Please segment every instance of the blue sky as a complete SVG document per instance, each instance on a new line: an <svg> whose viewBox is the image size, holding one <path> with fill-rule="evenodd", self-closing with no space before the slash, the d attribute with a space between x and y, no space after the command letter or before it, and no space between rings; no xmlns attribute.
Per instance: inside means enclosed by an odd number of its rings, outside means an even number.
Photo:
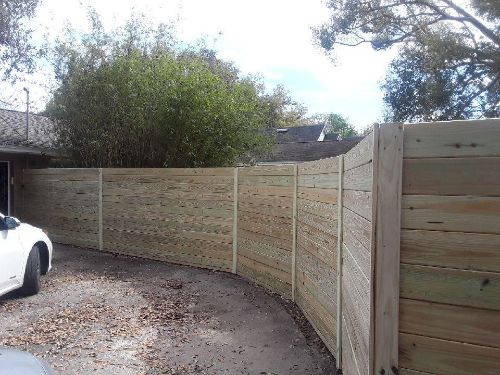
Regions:
<svg viewBox="0 0 500 375"><path fill-rule="evenodd" d="M88 25L85 18L86 6L92 6L100 13L105 27L110 28L126 21L133 11L146 14L152 25L159 22L176 21L178 38L190 44L203 37L209 47L216 49L221 57L233 61L243 73L260 75L269 88L281 83L289 90L293 98L309 107L309 114L335 112L347 116L359 130L382 119L382 93L378 85L385 73L393 52L376 52L365 46L350 48L344 47L335 53L335 62L314 45L311 27L320 24L328 18L328 10L321 0L214 0L210 1L196 0L64 0L43 0L33 24L38 37L56 38L67 21L76 29L86 29ZM25 82L20 82L13 88L2 88L8 95L13 108L24 109L22 88L25 84L30 87L34 108L40 110L48 96L52 81L47 74L40 73Z"/></svg>

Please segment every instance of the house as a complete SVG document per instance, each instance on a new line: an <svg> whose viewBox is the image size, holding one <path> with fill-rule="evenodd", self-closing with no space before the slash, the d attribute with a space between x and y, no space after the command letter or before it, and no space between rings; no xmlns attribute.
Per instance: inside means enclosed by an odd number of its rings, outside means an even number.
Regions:
<svg viewBox="0 0 500 375"><path fill-rule="evenodd" d="M20 207L20 203L22 183L22 170L26 168L42 168L47 167L51 158L58 156L52 146L52 136L55 122L44 116L33 114L27 115L23 112L4 109L0 109L0 212L16 216L16 207Z"/></svg>
<svg viewBox="0 0 500 375"><path fill-rule="evenodd" d="M336 141L340 140L340 135L337 133L327 133L324 138L323 141Z"/></svg>
<svg viewBox="0 0 500 375"><path fill-rule="evenodd" d="M272 164L295 163L333 157L347 152L363 139L363 137L352 137L344 139L340 139L339 135L335 133L326 133L327 129L325 124L305 126L277 129L275 135L275 145L270 153L261 157L256 160L256 164Z"/></svg>
<svg viewBox="0 0 500 375"><path fill-rule="evenodd" d="M351 137L342 140L332 141L310 142L300 142L275 144L271 152L258 160L256 164L292 164L307 161L317 160L337 156L346 153L361 141L365 137Z"/></svg>
<svg viewBox="0 0 500 375"><path fill-rule="evenodd" d="M276 129L276 143L278 144L300 142L312 142L321 141L325 138L326 126L325 124L317 124L319 125L302 126L287 128Z"/></svg>

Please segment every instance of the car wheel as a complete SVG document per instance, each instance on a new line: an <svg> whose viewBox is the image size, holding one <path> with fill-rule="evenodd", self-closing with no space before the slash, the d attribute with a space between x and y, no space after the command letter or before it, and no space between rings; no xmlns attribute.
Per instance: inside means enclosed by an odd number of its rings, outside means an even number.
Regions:
<svg viewBox="0 0 500 375"><path fill-rule="evenodd" d="M40 259L40 255L39 250L37 246L33 246L31 250L27 261L23 285L21 289L21 293L28 296L34 295L38 293L40 289L40 276L41 272Z"/></svg>

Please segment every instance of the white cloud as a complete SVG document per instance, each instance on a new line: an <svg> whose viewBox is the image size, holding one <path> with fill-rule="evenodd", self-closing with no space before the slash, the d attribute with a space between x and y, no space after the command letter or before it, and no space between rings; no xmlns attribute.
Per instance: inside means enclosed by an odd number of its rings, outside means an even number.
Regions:
<svg viewBox="0 0 500 375"><path fill-rule="evenodd" d="M221 57L234 61L244 73L261 75L266 81L266 85L281 83L290 88L293 97L307 105L311 112L338 112L347 116L360 128L371 122L379 120L383 98L377 83L383 78L391 53L374 52L369 47L343 48L337 52L337 65L333 64L313 43L311 27L320 23L328 18L328 11L321 0L256 0L252 1L234 0L142 0L87 0L82 4L77 0L44 0L36 18L38 36L43 38L46 31L52 38L57 36L67 20L77 29L86 29L86 5L92 6L101 14L104 25L109 28L125 22L133 10L147 15L153 25L159 22L178 21L177 26L180 38L188 42L194 42L204 35L209 44L218 50Z"/></svg>

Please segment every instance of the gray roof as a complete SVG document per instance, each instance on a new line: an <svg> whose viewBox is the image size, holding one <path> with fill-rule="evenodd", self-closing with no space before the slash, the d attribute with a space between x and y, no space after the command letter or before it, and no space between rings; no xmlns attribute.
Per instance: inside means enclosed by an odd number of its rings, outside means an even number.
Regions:
<svg viewBox="0 0 500 375"><path fill-rule="evenodd" d="M272 152L264 157L260 158L256 163L292 163L317 160L343 154L347 152L360 142L365 137L352 137L343 140L337 141L309 142L285 143L274 145Z"/></svg>
<svg viewBox="0 0 500 375"><path fill-rule="evenodd" d="M325 127L325 124L320 124L318 125L314 125L294 127L281 129L276 129L276 143L302 142L313 142L318 140Z"/></svg>
<svg viewBox="0 0 500 375"><path fill-rule="evenodd" d="M26 138L26 113L18 111L4 109L0 109L0 149L17 147L21 149L34 149L39 151L53 149L54 129L55 122L49 118L45 116L34 114L29 114L29 131L28 138Z"/></svg>
<svg viewBox="0 0 500 375"><path fill-rule="evenodd" d="M327 133L326 135L325 133L324 141L338 141L339 139L339 134L337 133Z"/></svg>

